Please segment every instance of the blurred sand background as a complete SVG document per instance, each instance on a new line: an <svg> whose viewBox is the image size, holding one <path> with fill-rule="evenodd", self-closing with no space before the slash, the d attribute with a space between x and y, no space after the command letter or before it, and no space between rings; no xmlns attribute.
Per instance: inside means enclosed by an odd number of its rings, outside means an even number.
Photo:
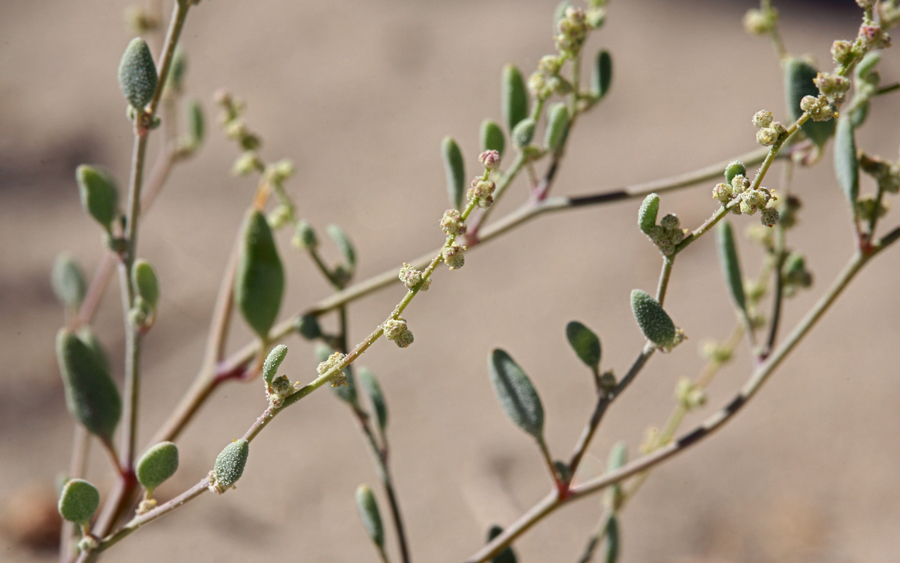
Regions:
<svg viewBox="0 0 900 563"><path fill-rule="evenodd" d="M145 341L141 444L147 440L186 389L200 364L206 328L228 252L256 181L228 175L237 149L220 134L210 96L223 85L248 102L247 122L264 136L264 159L292 158L298 171L287 187L315 228L337 221L357 243L360 280L401 264L441 244L437 221L447 205L439 146L444 135L457 137L473 171L479 124L484 117L499 119L499 76L503 63L514 62L527 74L551 47L553 1L345 2L215 0L193 9L182 37L189 56L187 88L207 109L208 141L196 158L176 168L163 195L142 225L139 254L156 265L163 293L157 324ZM557 457L567 457L592 407L592 383L563 337L566 323L575 318L598 331L604 343L604 366L623 374L643 343L627 302L631 288L655 289L660 257L634 225L638 200L543 217L470 253L461 272L438 271L432 289L407 310L417 341L406 351L381 341L360 360L379 376L389 404L393 468L415 561L458 562L481 546L489 523L505 524L547 492L547 477L533 442L505 419L488 382L485 359L493 346L505 347L530 374L544 401L548 444ZM895 562L900 554L900 426L898 248L893 248L871 264L754 402L721 433L658 469L622 517L623 562ZM91 272L101 256L99 229L80 211L73 170L80 163L102 163L123 182L127 177L132 138L115 76L120 55L132 35L122 23L127 1L42 2L5 0L0 5L0 403L0 511L24 492L51 488L54 476L68 465L72 424L65 410L52 342L63 317L50 289L49 272L56 253L67 249ZM587 48L611 50L616 72L610 97L579 122L555 192L579 195L685 172L755 149L750 115L765 107L784 117L780 68L768 42L744 35L739 18L752 2L613 1L606 24ZM112 548L105 561L376 561L353 505L353 490L369 482L387 507L354 420L329 391L322 390L278 418L255 442L239 489L219 498L206 495ZM583 468L585 477L600 473L610 445L625 438L634 454L645 428L667 419L677 379L697 374L703 363L696 349L707 338L725 339L734 319L710 236L678 258L666 308L691 339L671 355L657 355L609 414ZM785 333L813 303L853 251L844 202L832 179L830 151L818 168L798 172L794 188L806 205L789 244L806 252L817 284L786 304ZM259 382L220 388L180 440L182 466L158 496L175 495L205 475L222 446L243 433L265 406ZM812 54L827 67L832 39L855 37L859 9L849 0L836 7L778 1L789 51ZM516 544L523 562L575 561L602 510L598 496L559 511ZM328 288L283 232L279 240L289 277L284 315L329 295ZM870 152L896 158L900 97L879 98L857 144ZM350 312L351 340L367 335L403 295L394 285L352 305ZM714 210L709 183L663 198L663 212L677 212L685 226L697 225ZM94 327L122 372L121 312L114 281ZM728 400L750 372L744 349L710 388L710 405L693 422ZM311 344L293 337L285 367L293 379L309 380L315 367ZM0 560L18 562L52 560L53 551L33 551L14 542L8 531L0 536ZM104 489L110 483L104 460L95 447L88 476ZM881 67L884 83L900 80L898 54L888 50ZM526 185L519 182L494 217L525 200ZM745 272L759 264L759 253L743 238ZM236 321L231 350L243 345L249 333ZM736 218L739 233L758 219ZM765 184L778 188L778 171Z"/></svg>

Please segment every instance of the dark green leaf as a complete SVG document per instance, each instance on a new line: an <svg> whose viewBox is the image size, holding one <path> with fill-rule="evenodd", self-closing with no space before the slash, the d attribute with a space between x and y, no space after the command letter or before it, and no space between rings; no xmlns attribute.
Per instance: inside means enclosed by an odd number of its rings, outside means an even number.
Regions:
<svg viewBox="0 0 900 563"><path fill-rule="evenodd" d="M616 563L619 555L620 541L618 520L616 515L611 515L607 521L606 530L606 549L604 563Z"/></svg>
<svg viewBox="0 0 900 563"><path fill-rule="evenodd" d="M121 89L125 97L134 108L141 109L149 103L153 97L157 88L158 78L156 67L150 50L146 42L138 37L131 41L125 51L120 62L118 74Z"/></svg>
<svg viewBox="0 0 900 563"><path fill-rule="evenodd" d="M631 292L631 302L633 313L640 328L645 337L658 346L666 348L674 343L676 332L675 325L669 316L655 299L647 293L641 290L636 289Z"/></svg>
<svg viewBox="0 0 900 563"><path fill-rule="evenodd" d="M76 170L76 179L78 184L82 206L88 214L107 230L109 230L118 213L117 206L117 189L114 181L108 174L96 168L86 165L80 165Z"/></svg>
<svg viewBox="0 0 900 563"><path fill-rule="evenodd" d="M791 58L784 63L785 73L786 97L789 118L792 122L797 120L804 113L800 108L800 103L803 97L808 96L818 97L819 93L818 88L813 82L817 75L818 70L799 58ZM803 132L818 146L823 146L835 131L835 124L834 120L818 122L809 119L801 127Z"/></svg>
<svg viewBox="0 0 900 563"><path fill-rule="evenodd" d="M491 563L517 563L517 558L511 546L505 549L493 558ZM502 533L503 529L497 525L493 525L490 529L488 535L488 542L491 541Z"/></svg>
<svg viewBox="0 0 900 563"><path fill-rule="evenodd" d="M839 118L835 136L834 153L834 164L835 176L839 185L850 205L851 209L855 209L859 191L859 166L854 134L854 129L849 116L843 115Z"/></svg>
<svg viewBox="0 0 900 563"><path fill-rule="evenodd" d="M107 369L96 351L67 329L61 329L57 336L56 348L58 361L64 385L67 407L71 415L89 431L110 445L121 414L121 402L119 393Z"/></svg>
<svg viewBox="0 0 900 563"><path fill-rule="evenodd" d="M371 371L365 367L360 367L358 373L361 385L371 400L381 434L384 435L388 422L388 411L380 385L377 379Z"/></svg>
<svg viewBox="0 0 900 563"><path fill-rule="evenodd" d="M490 119L485 119L482 123L480 135L482 151L495 150L502 155L505 148L505 137L502 128L494 121Z"/></svg>
<svg viewBox="0 0 900 563"><path fill-rule="evenodd" d="M746 305L741 268L732 228L729 221L723 220L718 225L716 238L718 249L718 254L723 273L733 300L736 306L746 315Z"/></svg>
<svg viewBox="0 0 900 563"><path fill-rule="evenodd" d="M566 335L570 344L579 358L589 367L596 372L598 371L601 358L601 344L599 339L594 332L578 321L570 321L566 327Z"/></svg>
<svg viewBox="0 0 900 563"><path fill-rule="evenodd" d="M539 396L525 373L506 352L500 349L495 349L490 356L489 371L492 385L504 410L516 425L539 441L542 439L544 415Z"/></svg>
<svg viewBox="0 0 900 563"><path fill-rule="evenodd" d="M518 68L511 64L507 64L503 70L501 100L503 117L508 131L512 132L517 124L528 116L528 96L523 78Z"/></svg>
<svg viewBox="0 0 900 563"><path fill-rule="evenodd" d="M593 83L594 94L601 100L609 91L611 84L613 69L611 56L607 50L601 50L597 55L594 68Z"/></svg>
<svg viewBox="0 0 900 563"><path fill-rule="evenodd" d="M465 165L461 151L455 140L449 137L445 137L442 142L442 155L444 163L446 175L448 196L451 204L456 210L462 210L466 182L465 173Z"/></svg>
<svg viewBox="0 0 900 563"><path fill-rule="evenodd" d="M366 485L360 485L356 492L356 502L360 517L371 539L381 551L384 549L384 531L380 514L376 499L371 489Z"/></svg>
<svg viewBox="0 0 900 563"><path fill-rule="evenodd" d="M269 331L275 322L279 311L285 284L283 268L272 233L264 215L257 210L249 210L243 229L240 253L234 288L234 299L249 326L263 339L267 339Z"/></svg>

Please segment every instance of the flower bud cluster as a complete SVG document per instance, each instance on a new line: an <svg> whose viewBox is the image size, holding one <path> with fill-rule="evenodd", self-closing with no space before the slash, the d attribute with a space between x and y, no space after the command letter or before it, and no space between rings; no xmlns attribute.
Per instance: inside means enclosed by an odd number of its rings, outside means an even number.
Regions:
<svg viewBox="0 0 900 563"><path fill-rule="evenodd" d="M413 333L409 330L407 322L401 316L396 319L388 319L382 326L386 338L391 341L394 341L397 346L401 348L407 348L414 340Z"/></svg>
<svg viewBox="0 0 900 563"><path fill-rule="evenodd" d="M460 212L455 209L448 209L444 214L440 222L440 226L442 230L446 235L455 236L464 235L467 231L467 225L461 218Z"/></svg>
<svg viewBox="0 0 900 563"><path fill-rule="evenodd" d="M398 275L398 277L403 284L410 290L421 284L421 291L427 291L431 284L431 279L424 279L424 273L418 270L406 263L404 263Z"/></svg>
<svg viewBox="0 0 900 563"><path fill-rule="evenodd" d="M659 224L651 227L648 235L652 242L657 245L662 253L668 256L673 254L677 245L684 239L688 232L680 228L680 221L675 214L668 214L660 220Z"/></svg>
<svg viewBox="0 0 900 563"><path fill-rule="evenodd" d="M890 193L896 194L900 189L900 164L886 161L877 156L872 156L862 153L859 160L861 170L874 178L877 182L880 190Z"/></svg>
<svg viewBox="0 0 900 563"><path fill-rule="evenodd" d="M765 188L752 188L752 182L741 173L732 178L731 184L721 183L715 186L712 193L713 197L725 206L729 206L734 214L741 214L752 215L761 210L761 221L763 225L770 227L778 223L779 213L774 207L768 207L769 203L776 199L773 192Z"/></svg>
<svg viewBox="0 0 900 563"><path fill-rule="evenodd" d="M341 365L346 356L345 354L339 352L335 352L329 356L328 359L318 364L317 369L317 374L322 375ZM337 387L347 385L347 379L346 374L341 370L331 381L332 387Z"/></svg>
<svg viewBox="0 0 900 563"><path fill-rule="evenodd" d="M753 125L757 128L756 138L758 143L764 146L771 146L778 142L786 132L786 128L780 122L774 121L771 112L764 110L756 112L752 120Z"/></svg>
<svg viewBox="0 0 900 563"><path fill-rule="evenodd" d="M266 397L270 405L275 408L281 407L285 399L296 391L294 386L286 375L281 375L273 379L271 385L266 388Z"/></svg>
<svg viewBox="0 0 900 563"><path fill-rule="evenodd" d="M245 110L244 104L225 90L218 90L215 95L215 101L222 109L220 120L228 137L238 142L244 152L235 162L232 170L235 175L247 175L254 171L264 172L265 166L255 152L261 144L260 137L250 131L242 117Z"/></svg>
<svg viewBox="0 0 900 563"><path fill-rule="evenodd" d="M451 271L463 267L465 261L464 252L465 248L454 242L442 249L441 255L443 260L448 266Z"/></svg>
<svg viewBox="0 0 900 563"><path fill-rule="evenodd" d="M565 11L563 16L557 23L557 35L554 37L557 47L561 53L566 53L574 57L578 52L586 39L588 32L591 28L586 17L584 10L569 6ZM591 23L596 23L596 19Z"/></svg>
<svg viewBox="0 0 900 563"><path fill-rule="evenodd" d="M771 32L776 28L778 20L778 11L772 8L766 10L750 9L743 18L742 22L746 32L753 35L764 35Z"/></svg>
<svg viewBox="0 0 900 563"><path fill-rule="evenodd" d="M812 285L813 277L806 267L804 256L798 252L792 252L785 259L781 274L782 278L782 290L785 297L791 297L797 293L800 289L808 288Z"/></svg>
<svg viewBox="0 0 900 563"><path fill-rule="evenodd" d="M572 91L572 84L559 74L564 61L564 57L557 55L545 55L540 61L537 69L529 78L527 84L530 93L539 99L545 100L554 94L565 95Z"/></svg>
<svg viewBox="0 0 900 563"><path fill-rule="evenodd" d="M827 102L835 104L841 104L844 100L845 96L851 85L851 81L844 77L836 74L819 72L814 80L814 84L819 88L820 94L820 98L824 97Z"/></svg>
<svg viewBox="0 0 900 563"><path fill-rule="evenodd" d="M810 114L810 118L814 121L827 121L833 119L835 115L834 109L822 93L818 97L810 96L803 97L800 103L800 109Z"/></svg>
<svg viewBox="0 0 900 563"><path fill-rule="evenodd" d="M479 176L473 179L471 183L472 187L468 190L467 195L468 201L482 208L486 208L491 206L493 202L493 194L496 188L496 184L492 181L483 179L483 177Z"/></svg>
<svg viewBox="0 0 900 563"><path fill-rule="evenodd" d="M706 403L706 392L687 378L681 378L677 384L675 394L676 398L681 406L689 412L701 407Z"/></svg>

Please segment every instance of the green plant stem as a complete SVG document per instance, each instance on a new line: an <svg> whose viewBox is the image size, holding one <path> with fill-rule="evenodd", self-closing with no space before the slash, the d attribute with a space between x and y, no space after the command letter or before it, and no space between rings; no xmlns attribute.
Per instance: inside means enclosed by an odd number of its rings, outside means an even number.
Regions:
<svg viewBox="0 0 900 563"><path fill-rule="evenodd" d="M767 359L754 370L750 378L737 395L722 409L710 417L703 423L674 442L667 445L614 471L570 489L568 496L561 500L551 493L470 558L466 563L481 563L491 559L539 521L562 505L598 492L629 477L645 471L700 442L722 427L753 398L774 371L804 338L862 268L869 260L900 238L900 228L896 228L882 239L874 243L868 252L858 251L836 278L829 289L799 323L791 333Z"/></svg>
<svg viewBox="0 0 900 563"><path fill-rule="evenodd" d="M673 267L675 256L663 256L663 262L656 295L656 300L663 306L666 294L669 280L671 276L671 272Z"/></svg>
<svg viewBox="0 0 900 563"><path fill-rule="evenodd" d="M740 160L749 165L761 162L768 153L768 149L758 149L748 153L687 173L668 178L582 196L559 196L528 203L486 227L480 234L476 243L468 242L469 249L497 238L531 220L550 212L570 210L645 197L650 193L660 193L683 188L719 177L731 160ZM221 382L236 379L259 353L258 344L254 342L246 345L220 363L214 374L200 370L178 408L171 414L157 433L154 442L175 439L181 431ZM277 324L270 333L270 340L275 343L293 332L296 320L307 314L318 316L338 308L398 282L396 267L368 279L354 284L311 306L297 314ZM415 259L409 263L418 269L430 263L438 249Z"/></svg>

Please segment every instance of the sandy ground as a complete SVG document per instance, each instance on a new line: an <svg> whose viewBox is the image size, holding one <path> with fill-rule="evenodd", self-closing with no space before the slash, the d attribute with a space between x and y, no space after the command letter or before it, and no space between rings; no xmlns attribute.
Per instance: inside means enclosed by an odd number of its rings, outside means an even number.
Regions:
<svg viewBox="0 0 900 563"><path fill-rule="evenodd" d="M288 187L314 227L338 221L357 243L362 280L440 245L437 221L447 204L438 144L445 134L458 138L473 168L481 119L499 116L499 69L510 60L528 71L550 49L552 1L415 2L206 1L192 12L183 36L190 58L188 89L206 105L210 135L200 155L175 170L162 198L143 224L139 253L157 266L163 293L157 325L146 340L141 439L147 441L186 388L200 364L207 321L235 230L252 195L253 182L228 175L236 151L215 126L210 101L213 90L226 85L248 102L247 121L263 135L265 159L293 158L298 170ZM604 341L604 366L623 374L643 343L627 305L631 288L654 289L660 258L634 224L637 200L545 217L470 253L463 271L437 273L434 285L407 310L417 343L405 351L381 342L361 360L378 374L390 405L392 462L416 561L460 561L478 548L491 522L505 524L547 492L547 478L534 443L506 420L491 391L484 364L491 347L505 347L531 375L544 401L549 448L560 458L568 453L591 409L591 381L565 342L563 328L574 318L594 328ZM900 249L891 249L867 269L755 401L720 434L657 470L623 516L624 562L894 562L900 547L898 336ZM48 273L56 252L67 249L90 270L101 257L98 229L80 211L72 170L80 162L99 163L126 179L131 137L114 71L130 35L121 22L126 2L39 2L4 0L0 10L0 273L0 508L27 491L46 490L68 462L72 425L63 405L52 339L63 318L49 287ZM750 116L760 108L784 111L779 68L767 42L744 36L738 20L750 3L613 2L608 25L589 46L612 51L617 71L609 99L581 120L555 190L579 195L683 172L755 149ZM359 482L377 483L363 443L345 406L324 389L282 415L255 442L239 489L219 498L206 495L112 549L107 561L374 561L351 496ZM709 236L678 259L666 307L691 339L671 355L658 355L609 414L584 466L584 476L598 474L611 443L625 438L634 453L644 430L668 417L676 380L699 373L699 343L728 335L735 321ZM830 153L817 168L798 172L795 187L806 206L790 244L806 253L818 284L787 304L784 327L792 327L854 250L844 202L832 179ZM265 406L259 383L220 389L180 440L182 468L158 493L170 497L202 477L223 445L241 435ZM524 561L574 561L601 512L599 497L565 508L517 544ZM843 11L783 6L788 49L827 61L831 39L856 35L855 5ZM285 315L329 294L307 260L289 247L287 234L279 239L289 275ZM899 139L893 118L900 109L896 96L878 100L858 145L893 159ZM350 310L351 336L358 339L370 331L403 295L396 285L356 303ZM663 198L663 212L677 212L685 225L698 225L714 208L705 185ZM95 328L115 359L123 355L118 290L110 289ZM727 401L750 373L746 348L710 388L710 410ZM285 367L295 380L312 376L312 345L292 337ZM54 555L21 546L0 534L0 558L12 562L47 560ZM111 480L96 450L89 477L104 488ZM896 53L888 51L882 68L886 82L900 79ZM525 200L526 185L518 182L495 216ZM759 264L758 252L742 239L747 271ZM232 350L249 338L241 326L232 335ZM739 232L757 219L736 218Z"/></svg>

